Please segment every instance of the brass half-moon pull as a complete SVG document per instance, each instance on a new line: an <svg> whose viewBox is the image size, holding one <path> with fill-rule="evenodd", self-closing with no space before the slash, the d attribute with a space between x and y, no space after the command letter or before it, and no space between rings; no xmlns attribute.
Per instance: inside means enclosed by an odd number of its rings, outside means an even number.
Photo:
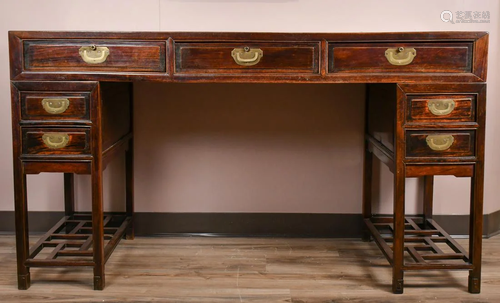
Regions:
<svg viewBox="0 0 500 303"><path fill-rule="evenodd" d="M79 49L79 53L82 58L86 63L91 64L97 64L105 62L107 58L110 53L109 49L106 47L98 47L94 45L90 46L86 46L82 47Z"/></svg>
<svg viewBox="0 0 500 303"><path fill-rule="evenodd" d="M243 66L251 66L256 64L260 61L263 56L263 51L260 49L251 49L247 47L243 48L235 48L231 53L232 56L236 63Z"/></svg>
<svg viewBox="0 0 500 303"><path fill-rule="evenodd" d="M454 100L452 99L436 99L434 100L429 100L427 103L428 108L432 114L433 114L437 116L441 116L450 114L454 109L456 104Z"/></svg>
<svg viewBox="0 0 500 303"><path fill-rule="evenodd" d="M390 48L385 51L385 55L390 64L397 65L407 65L411 63L416 55L416 50L413 48L406 48L401 47L397 48Z"/></svg>
<svg viewBox="0 0 500 303"><path fill-rule="evenodd" d="M449 149L454 142L454 137L451 135L428 135L426 138L426 142L429 147L433 150L438 151L443 151Z"/></svg>
<svg viewBox="0 0 500 303"><path fill-rule="evenodd" d="M70 139L69 135L64 133L47 133L43 134L42 139L44 143L48 148L52 149L56 149L63 148L69 143Z"/></svg>
<svg viewBox="0 0 500 303"><path fill-rule="evenodd" d="M47 99L42 99L41 103L46 112L52 114L59 114L64 113L67 109L70 103L69 99L63 99L49 98Z"/></svg>

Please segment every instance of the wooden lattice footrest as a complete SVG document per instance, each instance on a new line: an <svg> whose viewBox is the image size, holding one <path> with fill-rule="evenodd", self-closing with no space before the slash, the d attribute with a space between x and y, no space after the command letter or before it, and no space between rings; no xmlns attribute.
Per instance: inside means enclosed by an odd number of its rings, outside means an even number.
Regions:
<svg viewBox="0 0 500 303"><path fill-rule="evenodd" d="M447 233L432 219L414 218L405 218L405 239L404 248L405 254L403 270L444 269L462 269L466 270L474 268L469 260L467 252ZM393 252L392 248L393 238L393 221L392 217L375 217L370 219L365 219L365 223L368 229L371 233L375 241L391 264L393 264Z"/></svg>
<svg viewBox="0 0 500 303"><path fill-rule="evenodd" d="M76 214L64 217L45 234L39 240L30 250L29 256L25 264L30 267L63 266L94 266L92 244L93 244L92 227L92 217L90 213L76 213ZM127 217L124 213L104 214L103 227L104 225L105 259L107 260L125 233L127 228L131 221L131 217Z"/></svg>

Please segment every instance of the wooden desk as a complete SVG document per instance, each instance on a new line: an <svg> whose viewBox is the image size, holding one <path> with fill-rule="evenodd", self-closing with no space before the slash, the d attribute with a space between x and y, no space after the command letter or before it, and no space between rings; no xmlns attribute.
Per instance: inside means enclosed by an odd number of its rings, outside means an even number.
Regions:
<svg viewBox="0 0 500 303"><path fill-rule="evenodd" d="M367 97L363 208L366 227L365 241L373 237L393 267L393 293L403 293L403 271L431 269L469 269L469 292L480 293L485 123L485 98L488 36L485 32L371 33L356 34L224 33L167 33L163 32L137 33L61 32L9 32L11 74L16 231L19 290L30 288L30 267L71 266L90 266L94 268L94 289L103 290L105 283L105 263L122 237L133 238L133 150L131 81L185 82L340 83L369 83ZM467 254L432 218L434 175L452 175L471 178L470 248ZM66 216L30 249L28 239L26 175L42 172L64 172ZM126 152L126 213L103 214L103 171L110 160L120 152ZM389 167L394 174L394 214L389 217L373 216L371 209L371 190L373 154ZM423 177L425 181L423 216L405 219L405 181L406 177ZM92 174L92 212L85 215L74 211L74 174ZM454 253L443 252L441 244L446 244ZM46 247L54 249L48 254L39 253Z"/></svg>

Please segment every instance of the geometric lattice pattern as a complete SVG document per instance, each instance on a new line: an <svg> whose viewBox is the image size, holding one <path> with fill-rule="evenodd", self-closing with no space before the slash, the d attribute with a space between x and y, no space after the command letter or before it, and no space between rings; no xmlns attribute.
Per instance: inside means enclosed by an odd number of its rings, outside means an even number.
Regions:
<svg viewBox="0 0 500 303"><path fill-rule="evenodd" d="M420 218L405 218L405 239L404 243L405 251L405 263L403 269L408 270L433 269L472 269L467 252L447 233L432 219L425 219ZM372 234L374 239L391 264L393 259L392 247L393 237L393 221L392 217L373 217L375 218L365 220L366 225Z"/></svg>
<svg viewBox="0 0 500 303"><path fill-rule="evenodd" d="M66 216L40 238L36 244L32 246L26 265L31 267L46 266L94 266L93 255L92 217L90 213L76 213L71 216ZM105 259L107 260L123 236L132 218L120 213L105 214L103 222L104 230Z"/></svg>

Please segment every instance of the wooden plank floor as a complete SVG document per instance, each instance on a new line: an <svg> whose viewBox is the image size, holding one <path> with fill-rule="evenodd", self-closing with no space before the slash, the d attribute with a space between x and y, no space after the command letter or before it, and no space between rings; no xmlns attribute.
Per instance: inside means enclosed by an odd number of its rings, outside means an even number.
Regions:
<svg viewBox="0 0 500 303"><path fill-rule="evenodd" d="M0 240L0 302L217 302L394 302L398 301L411 302L500 302L500 236L484 240L484 252L482 293L478 295L467 294L467 272L412 272L406 274L406 286L404 295L394 295L390 292L391 269L379 250L374 243L364 243L356 239L233 238L205 237L170 237L138 238L132 241L122 241L108 262L106 269L106 289L102 291L92 291L92 269L70 269L32 268L32 287L26 291L17 291L14 239L14 235L1 235ZM459 240L461 244L467 247L467 240Z"/></svg>

